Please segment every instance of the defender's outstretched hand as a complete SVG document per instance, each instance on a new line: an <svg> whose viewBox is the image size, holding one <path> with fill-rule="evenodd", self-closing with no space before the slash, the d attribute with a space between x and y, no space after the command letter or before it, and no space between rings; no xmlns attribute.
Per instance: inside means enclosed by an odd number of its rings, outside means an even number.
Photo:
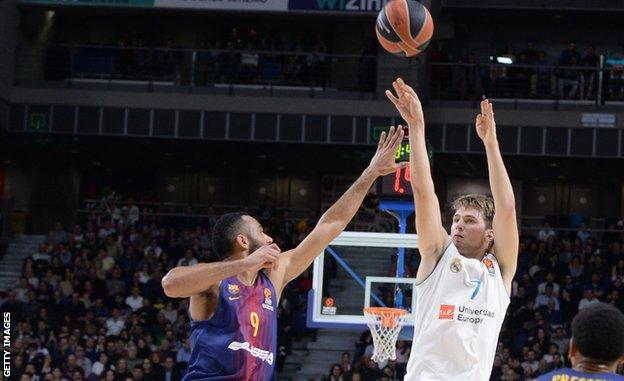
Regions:
<svg viewBox="0 0 624 381"><path fill-rule="evenodd" d="M395 106L404 120L407 122L410 128L424 128L424 118L421 103L415 91L400 78L397 78L392 84L397 96L394 95L390 90L386 90L386 94L389 99Z"/></svg>
<svg viewBox="0 0 624 381"><path fill-rule="evenodd" d="M410 164L407 162L395 163L396 152L399 147L404 136L404 132L402 126L396 127L392 126L386 135L385 131L381 133L376 153L371 160L369 167L379 176L383 176L395 172L397 169L406 167Z"/></svg>
<svg viewBox="0 0 624 381"><path fill-rule="evenodd" d="M494 116L493 107L489 100L486 99L481 102L481 113L477 115L475 124L477 133L479 137L483 142L486 146L497 142L496 127Z"/></svg>

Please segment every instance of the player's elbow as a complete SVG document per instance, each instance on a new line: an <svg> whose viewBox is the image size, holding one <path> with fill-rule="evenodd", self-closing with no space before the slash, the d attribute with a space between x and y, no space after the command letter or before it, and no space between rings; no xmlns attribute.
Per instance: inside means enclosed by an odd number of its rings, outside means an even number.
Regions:
<svg viewBox="0 0 624 381"><path fill-rule="evenodd" d="M164 276L161 282L164 292L166 296L172 298L176 298L183 297L180 292L180 283L176 276L175 277L174 268L170 271Z"/></svg>

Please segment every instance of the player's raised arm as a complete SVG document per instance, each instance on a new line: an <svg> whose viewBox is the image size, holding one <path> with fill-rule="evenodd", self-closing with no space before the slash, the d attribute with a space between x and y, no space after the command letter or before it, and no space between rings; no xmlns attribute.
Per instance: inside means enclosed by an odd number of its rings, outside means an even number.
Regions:
<svg viewBox="0 0 624 381"><path fill-rule="evenodd" d="M260 248L248 256L242 259L209 263L202 263L191 266L179 266L170 270L161 281L165 294L169 297L182 298L200 294L206 292L209 288L218 283L222 280L240 273L244 271L258 271L263 268L277 268L280 250L276 244L272 244Z"/></svg>
<svg viewBox="0 0 624 381"><path fill-rule="evenodd" d="M280 265L284 269L281 285L285 285L304 271L331 241L332 241L342 232L358 210L364 198L377 178L394 172L398 169L407 166L409 163L395 163L395 155L404 135L403 129L391 127L389 133L382 132L376 152L369 165L361 175L341 197L323 214L315 228L297 247L281 255Z"/></svg>
<svg viewBox="0 0 624 381"><path fill-rule="evenodd" d="M485 145L488 167L490 185L494 202L495 212L493 219L494 241L494 253L499 263L507 291L511 290L511 282L516 271L519 241L515 205L515 199L511 182L507 172L501 155L497 138L495 121L492 104L487 100L482 100L481 105L481 112L476 119L476 127L477 133Z"/></svg>
<svg viewBox="0 0 624 381"><path fill-rule="evenodd" d="M438 258L450 240L448 235L442 224L439 202L436 196L428 158L425 136L425 124L421 104L415 91L399 77L393 84L396 96L387 89L386 94L396 107L409 127L411 184L413 191L416 215L416 229L419 240L419 252L423 258ZM428 276L430 271L425 271L424 277Z"/></svg>

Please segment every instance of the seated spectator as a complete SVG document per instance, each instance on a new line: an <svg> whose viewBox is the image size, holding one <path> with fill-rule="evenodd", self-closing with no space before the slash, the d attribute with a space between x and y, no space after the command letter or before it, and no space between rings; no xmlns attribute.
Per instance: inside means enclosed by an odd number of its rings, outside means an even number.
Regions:
<svg viewBox="0 0 624 381"><path fill-rule="evenodd" d="M513 65L508 70L508 74L512 97L526 97L530 89L530 79L533 74L533 70L525 53L520 53Z"/></svg>
<svg viewBox="0 0 624 381"><path fill-rule="evenodd" d="M526 377L533 377L534 375L538 370L539 366L539 362L536 357L536 352L532 350L530 350L527 354L525 361L521 363L522 368L526 371L524 373Z"/></svg>
<svg viewBox="0 0 624 381"><path fill-rule="evenodd" d="M111 312L111 316L106 320L107 333L106 331L107 336L118 336L125 327L125 321L124 317L120 315L118 308L113 308Z"/></svg>
<svg viewBox="0 0 624 381"><path fill-rule="evenodd" d="M172 381L181 380L181 377L179 369L175 366L174 360L172 357L168 357L165 359L163 377L162 379L165 381Z"/></svg>
<svg viewBox="0 0 624 381"><path fill-rule="evenodd" d="M556 234L554 230L550 227L550 225L546 220L545 222L544 220L542 229L539 230L537 238L540 241L546 242L551 236L556 238Z"/></svg>
<svg viewBox="0 0 624 381"><path fill-rule="evenodd" d="M182 266L183 261L187 266L192 266L198 263L197 259L194 257L193 252L191 249L187 249L184 253L184 257L179 259L177 263L177 266Z"/></svg>
<svg viewBox="0 0 624 381"><path fill-rule="evenodd" d="M552 293L554 296L558 296L560 287L554 280L556 275L552 273L548 273L544 282L540 283L537 289L539 295L540 294L544 294L547 286L552 286Z"/></svg>
<svg viewBox="0 0 624 381"><path fill-rule="evenodd" d="M572 57L567 65L563 67L557 69L558 77L558 97L562 99L576 99L580 80L580 71L576 67L580 64L576 57ZM569 87L569 90L566 94L565 89Z"/></svg>
<svg viewBox="0 0 624 381"><path fill-rule="evenodd" d="M329 375L325 377L323 377L323 381L343 381L343 370L342 368L338 363L331 365Z"/></svg>
<svg viewBox="0 0 624 381"><path fill-rule="evenodd" d="M259 54L255 51L252 43L248 42L246 45L244 50L241 54L241 67L242 71L241 76L243 83L252 83L256 81L258 74Z"/></svg>
<svg viewBox="0 0 624 381"><path fill-rule="evenodd" d="M584 294L584 298L580 300L579 304L578 305L578 309L581 310L586 307L593 304L598 303L599 303L599 300L594 296L594 292L591 288L587 288Z"/></svg>
<svg viewBox="0 0 624 381"><path fill-rule="evenodd" d="M579 281L584 277L585 271L584 265L583 265L579 256L574 256L568 266L568 269L569 273L575 281Z"/></svg>
<svg viewBox="0 0 624 381"><path fill-rule="evenodd" d="M583 221L580 226L576 236L580 239L583 245L586 243L587 239L591 237L591 233L587 230L587 224Z"/></svg>
<svg viewBox="0 0 624 381"><path fill-rule="evenodd" d="M133 310L131 311L136 311L143 306L143 298L140 294L139 288L137 287L133 287L132 290L132 294L126 298L125 303Z"/></svg>
<svg viewBox="0 0 624 381"><path fill-rule="evenodd" d="M105 371L110 369L110 366L108 362L108 355L104 352L103 352L99 355L99 359L93 365L91 371L92 374L99 378Z"/></svg>
<svg viewBox="0 0 624 381"><path fill-rule="evenodd" d="M610 100L624 100L624 53L618 53L613 57L612 61L609 65L608 78L609 89L608 90Z"/></svg>
<svg viewBox="0 0 624 381"><path fill-rule="evenodd" d="M476 55L473 53L469 53L466 60L466 64L461 66L460 70L460 94L463 99L475 99L481 96L482 92L481 68L480 67L476 60Z"/></svg>
<svg viewBox="0 0 624 381"><path fill-rule="evenodd" d="M346 351L342 353L340 365L341 366L344 373L350 371L352 367L351 362L350 353Z"/></svg>
<svg viewBox="0 0 624 381"><path fill-rule="evenodd" d="M54 244L64 244L68 242L68 235L67 231L63 228L63 226L60 222L56 222L55 228L53 232L53 240Z"/></svg>
<svg viewBox="0 0 624 381"><path fill-rule="evenodd" d="M36 264L38 261L42 261L46 264L49 264L51 261L51 257L49 253L47 253L45 244L39 242L37 252L32 255L31 257Z"/></svg>
<svg viewBox="0 0 624 381"><path fill-rule="evenodd" d="M98 238L100 242L102 242L110 235L115 233L116 231L112 226L111 222L107 220L107 221L104 222L103 226L99 229L98 234Z"/></svg>
<svg viewBox="0 0 624 381"><path fill-rule="evenodd" d="M594 46L590 45L587 49L587 53L581 61L581 65L585 68L581 72L581 82L580 97L582 100L589 99L593 95L597 72L596 70L599 66L600 60L595 50Z"/></svg>
<svg viewBox="0 0 624 381"><path fill-rule="evenodd" d="M550 343L548 350L548 353L543 356L543 358L550 366L552 363L555 355L559 354L559 348L557 344L555 343Z"/></svg>

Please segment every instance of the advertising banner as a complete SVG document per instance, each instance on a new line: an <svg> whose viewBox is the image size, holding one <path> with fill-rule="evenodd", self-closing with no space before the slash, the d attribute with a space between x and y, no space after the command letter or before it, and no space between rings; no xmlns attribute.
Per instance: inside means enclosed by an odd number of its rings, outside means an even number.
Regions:
<svg viewBox="0 0 624 381"><path fill-rule="evenodd" d="M203 9L226 10L257 11L288 11L288 0L155 0L154 6L164 8L182 8Z"/></svg>
<svg viewBox="0 0 624 381"><path fill-rule="evenodd" d="M70 5L107 6L117 7L117 6L170 8L187 9L222 10L257 11L288 11L288 0L22 0L23 3L30 4Z"/></svg>
<svg viewBox="0 0 624 381"><path fill-rule="evenodd" d="M290 10L326 11L341 12L379 12L389 0L290 0L288 5Z"/></svg>
<svg viewBox="0 0 624 381"><path fill-rule="evenodd" d="M30 4L39 4L62 5L94 6L133 7L154 7L154 0L22 0L23 3Z"/></svg>

